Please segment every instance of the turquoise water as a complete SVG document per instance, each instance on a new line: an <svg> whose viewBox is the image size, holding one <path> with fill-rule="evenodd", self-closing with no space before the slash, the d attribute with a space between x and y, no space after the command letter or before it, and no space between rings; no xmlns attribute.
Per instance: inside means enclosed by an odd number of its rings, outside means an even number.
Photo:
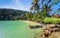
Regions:
<svg viewBox="0 0 60 38"><path fill-rule="evenodd" d="M0 38L31 38L32 34L33 35L31 30L28 26L28 24L22 21L0 21Z"/></svg>

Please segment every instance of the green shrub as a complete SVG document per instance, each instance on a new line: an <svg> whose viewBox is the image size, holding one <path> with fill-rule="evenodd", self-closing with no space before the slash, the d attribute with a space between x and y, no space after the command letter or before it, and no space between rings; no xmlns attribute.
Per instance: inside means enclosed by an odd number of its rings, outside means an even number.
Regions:
<svg viewBox="0 0 60 38"><path fill-rule="evenodd" d="M48 17L44 19L44 22L47 23L60 23L60 18L51 18L53 17L50 18Z"/></svg>

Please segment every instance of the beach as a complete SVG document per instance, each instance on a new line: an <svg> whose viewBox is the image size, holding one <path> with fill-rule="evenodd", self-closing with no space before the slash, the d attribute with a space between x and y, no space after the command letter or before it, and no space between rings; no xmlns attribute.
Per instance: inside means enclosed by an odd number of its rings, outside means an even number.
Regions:
<svg viewBox="0 0 60 38"><path fill-rule="evenodd" d="M36 25L41 24L33 21L29 21L25 20L27 21L23 21L31 25Z"/></svg>

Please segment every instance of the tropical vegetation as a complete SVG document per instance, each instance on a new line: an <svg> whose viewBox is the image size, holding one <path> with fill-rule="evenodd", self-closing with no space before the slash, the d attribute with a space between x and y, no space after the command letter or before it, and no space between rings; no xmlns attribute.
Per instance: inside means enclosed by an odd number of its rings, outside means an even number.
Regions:
<svg viewBox="0 0 60 38"><path fill-rule="evenodd" d="M27 20L28 20L28 18L30 18L30 20L37 21L37 22L47 22L48 23L48 22L51 22L52 23L52 21L55 21L55 22L58 21L59 22L58 20L59 20L59 18L53 18L53 19L57 19L56 21L55 20L51 20L52 19L52 15L49 14L51 13L51 10L52 12L55 12L55 11L52 11L52 10L55 10L51 8L56 5L60 2L60 0L33 0L31 8L30 8L30 12L26 14L29 15L29 17L27 17ZM58 8L58 10L56 12L60 12L60 8ZM31 15L29 13L31 13ZM48 17L48 18L47 18ZM51 19L50 19L51 18ZM50 19L50 20L49 20Z"/></svg>
<svg viewBox="0 0 60 38"><path fill-rule="evenodd" d="M52 15L50 15L51 11L55 13L56 12L60 12L60 8L59 7L57 11L53 11L51 10L55 10L51 8L56 5L60 2L60 0L32 0L32 6L30 8L30 12L26 11L17 10L11 9L0 9L0 20L27 20L39 22L51 22L52 24L52 21L56 21L54 20L51 20L52 18ZM58 21L59 23L60 20L56 20L57 22ZM58 19L60 18L55 18ZM54 17L53 19L55 19ZM50 19L50 18L51 18L51 19Z"/></svg>

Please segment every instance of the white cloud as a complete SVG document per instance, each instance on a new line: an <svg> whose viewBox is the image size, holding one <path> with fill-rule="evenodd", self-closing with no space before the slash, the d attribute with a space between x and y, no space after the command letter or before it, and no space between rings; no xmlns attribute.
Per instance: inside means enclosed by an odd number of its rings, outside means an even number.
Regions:
<svg viewBox="0 0 60 38"><path fill-rule="evenodd" d="M21 2L20 4L20 0L15 0L17 5L18 5L18 9L29 11L29 8L30 6L25 7Z"/></svg>
<svg viewBox="0 0 60 38"><path fill-rule="evenodd" d="M6 5L0 6L0 8L5 8L16 9L22 10L29 11L30 6L26 6L26 7L18 0L13 0L13 5Z"/></svg>
<svg viewBox="0 0 60 38"><path fill-rule="evenodd" d="M15 0L18 5L20 4L19 0Z"/></svg>
<svg viewBox="0 0 60 38"><path fill-rule="evenodd" d="M10 5L4 5L4 6L0 6L0 8L20 9L19 10L24 10L24 8L20 6L20 7L19 6L17 7L14 4L13 6L10 6ZM21 8L20 8L21 7Z"/></svg>
<svg viewBox="0 0 60 38"><path fill-rule="evenodd" d="M5 6L0 6L0 8L11 8L12 10L12 7L8 5L3 5Z"/></svg>

